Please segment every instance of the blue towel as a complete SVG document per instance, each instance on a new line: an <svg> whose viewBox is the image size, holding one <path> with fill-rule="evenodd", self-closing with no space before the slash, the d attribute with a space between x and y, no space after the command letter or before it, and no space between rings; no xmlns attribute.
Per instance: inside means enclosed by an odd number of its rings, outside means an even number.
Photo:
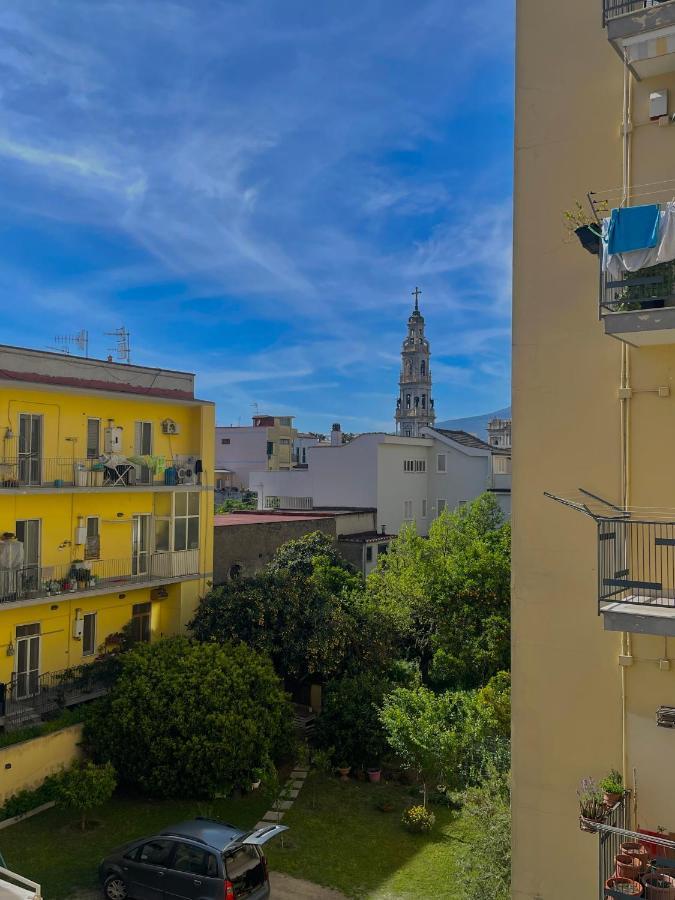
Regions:
<svg viewBox="0 0 675 900"><path fill-rule="evenodd" d="M632 207L625 207L612 210L608 236L608 250L610 254L627 252L656 246L659 235L659 208L657 204Z"/></svg>

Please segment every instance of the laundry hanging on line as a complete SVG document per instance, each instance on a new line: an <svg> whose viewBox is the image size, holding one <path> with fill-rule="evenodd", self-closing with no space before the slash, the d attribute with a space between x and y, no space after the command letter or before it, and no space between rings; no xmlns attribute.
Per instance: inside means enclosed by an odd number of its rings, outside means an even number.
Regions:
<svg viewBox="0 0 675 900"><path fill-rule="evenodd" d="M654 247L658 243L659 223L659 204L650 204L639 206L618 208L611 211L608 234L608 249L611 254L622 253Z"/></svg>
<svg viewBox="0 0 675 900"><path fill-rule="evenodd" d="M603 220L602 235L603 271L607 273L612 280L621 280L625 271L633 272L662 263L675 260L675 201L669 201L659 212L656 244L652 247L645 248L619 253L610 253L609 248L609 234L611 227L611 221L608 217Z"/></svg>

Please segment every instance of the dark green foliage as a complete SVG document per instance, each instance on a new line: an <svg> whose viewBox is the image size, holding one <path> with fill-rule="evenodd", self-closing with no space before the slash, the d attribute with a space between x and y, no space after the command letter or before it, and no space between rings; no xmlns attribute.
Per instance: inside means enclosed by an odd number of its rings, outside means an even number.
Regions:
<svg viewBox="0 0 675 900"><path fill-rule="evenodd" d="M249 510L257 510L257 498L255 494L248 493L243 499L227 499L215 508L215 514L225 514L236 511Z"/></svg>
<svg viewBox="0 0 675 900"><path fill-rule="evenodd" d="M58 789L58 799L60 804L66 808L75 810L81 814L81 830L85 830L87 812L102 805L112 797L117 783L115 769L109 761L99 766L88 760L83 762L78 762L62 773L59 780Z"/></svg>
<svg viewBox="0 0 675 900"><path fill-rule="evenodd" d="M85 741L96 761L111 761L121 781L157 796L184 796L207 797L250 782L253 769L264 765L291 745L291 709L268 659L242 645L200 644L178 637L136 647L120 657L121 673L110 693L92 708L85 724Z"/></svg>
<svg viewBox="0 0 675 900"><path fill-rule="evenodd" d="M298 539L289 541L283 545L277 550L267 568L270 573L284 573L288 575L308 578L313 576L318 559L325 566L334 567L353 573L353 570L338 553L335 547L335 543L326 535L317 531L305 535Z"/></svg>
<svg viewBox="0 0 675 900"><path fill-rule="evenodd" d="M480 785L467 792L464 813L471 826L469 831L473 835L470 850L464 859L462 877L459 882L462 900L483 900L488 897L492 900L511 900L511 822L509 781L507 775L493 773Z"/></svg>
<svg viewBox="0 0 675 900"><path fill-rule="evenodd" d="M0 734L0 748L9 746L49 734L72 725L82 722L84 718L85 712L83 706L75 709L62 712L55 718L37 725L29 726Z"/></svg>
<svg viewBox="0 0 675 900"><path fill-rule="evenodd" d="M319 746L325 749L332 748L334 765L343 759L358 770L378 765L388 751L386 735L379 717L379 709L385 695L393 687L387 678L368 673L363 673L335 680L329 683L324 693L322 712L317 721L316 740Z"/></svg>
<svg viewBox="0 0 675 900"><path fill-rule="evenodd" d="M48 802L57 800L59 796L60 776L55 775L47 777L39 787L31 790L26 789L18 792L5 800L4 805L0 806L0 821L27 813Z"/></svg>

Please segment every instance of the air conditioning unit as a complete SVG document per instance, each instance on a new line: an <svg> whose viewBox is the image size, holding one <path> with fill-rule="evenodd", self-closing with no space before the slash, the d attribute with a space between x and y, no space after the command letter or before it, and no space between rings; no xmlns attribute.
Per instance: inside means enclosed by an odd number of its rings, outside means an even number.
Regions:
<svg viewBox="0 0 675 900"><path fill-rule="evenodd" d="M173 419L167 418L161 422L162 432L168 435L176 435L180 433L180 427Z"/></svg>
<svg viewBox="0 0 675 900"><path fill-rule="evenodd" d="M78 610L75 617L73 621L73 631L72 635L73 639L77 640L81 640L83 636L84 621L80 610Z"/></svg>
<svg viewBox="0 0 675 900"><path fill-rule="evenodd" d="M180 484L188 485L196 483L196 476L193 468L189 466L184 466L182 465L177 467L177 477Z"/></svg>

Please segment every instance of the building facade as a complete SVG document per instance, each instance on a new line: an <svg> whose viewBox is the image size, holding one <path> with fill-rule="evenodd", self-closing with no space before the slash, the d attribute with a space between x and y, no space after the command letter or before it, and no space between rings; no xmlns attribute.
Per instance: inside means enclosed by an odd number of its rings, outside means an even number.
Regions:
<svg viewBox="0 0 675 900"><path fill-rule="evenodd" d="M249 473L263 469L269 471L289 471L294 464L293 449L297 436L297 431L293 426L293 416L277 416L257 415L253 417L252 426L217 426L216 431L216 469L230 471L229 488L248 490Z"/></svg>
<svg viewBox="0 0 675 900"><path fill-rule="evenodd" d="M430 350L429 343L425 335L425 321L419 310L418 297L419 292L416 288L414 309L408 320L408 333L403 342L401 355L402 359L397 403L395 417L397 434L404 437L417 437L424 427L433 426L435 420L434 403L431 392Z"/></svg>
<svg viewBox="0 0 675 900"><path fill-rule="evenodd" d="M504 450L511 450L512 434L511 436L512 427L512 423L511 419L505 419L493 418L487 424L488 443L492 447Z"/></svg>
<svg viewBox="0 0 675 900"><path fill-rule="evenodd" d="M675 704L675 577L675 481L669 474L675 430L673 257L662 228L670 215L675 173L675 132L668 100L675 95L675 4L608 0L518 1L517 21L516 114L515 152L513 420L517 435L513 506L513 898L595 900L606 895L602 882L613 873L616 835L603 829L619 825L630 832L660 832L664 841L675 829L674 730L664 727ZM613 768L619 770L628 793L591 835L580 830L577 790L583 777L600 778ZM637 231L625 238L625 225L652 216L658 261ZM580 200L583 206L567 234L562 215Z"/></svg>
<svg viewBox="0 0 675 900"><path fill-rule="evenodd" d="M213 471L213 405L196 399L192 374L1 346L0 351L0 559L0 681L7 702L30 700L54 674L94 659L129 624L137 641L181 632L189 621L212 573Z"/></svg>

